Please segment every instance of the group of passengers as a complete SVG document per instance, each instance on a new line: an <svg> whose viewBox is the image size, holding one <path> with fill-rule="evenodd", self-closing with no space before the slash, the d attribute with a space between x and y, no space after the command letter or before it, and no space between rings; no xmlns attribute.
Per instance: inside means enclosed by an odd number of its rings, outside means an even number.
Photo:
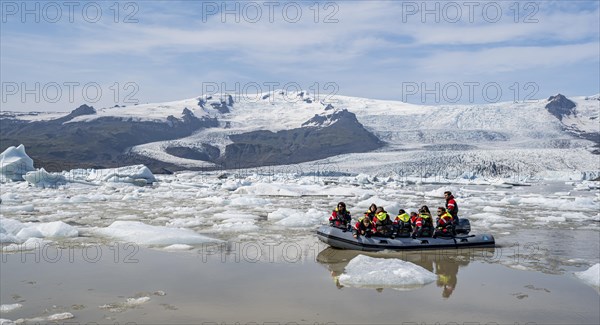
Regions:
<svg viewBox="0 0 600 325"><path fill-rule="evenodd" d="M372 204L369 208L358 220L353 227L351 213L347 210L345 202L339 202L336 208L329 219L330 225L336 227L347 230L352 230L354 238L358 238L361 236L369 237L374 236L394 238L399 237L448 237L455 236L455 227L458 223L458 206L451 192L447 191L444 194L446 201L445 207L437 207L437 217L434 224L433 218L428 207L424 205L416 212L407 213L404 209L400 209L397 216L393 220L383 207Z"/></svg>

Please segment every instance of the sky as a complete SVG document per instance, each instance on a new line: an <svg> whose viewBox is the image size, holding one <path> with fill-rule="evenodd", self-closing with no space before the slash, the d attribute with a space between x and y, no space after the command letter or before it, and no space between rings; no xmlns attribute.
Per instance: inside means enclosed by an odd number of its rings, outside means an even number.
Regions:
<svg viewBox="0 0 600 325"><path fill-rule="evenodd" d="M69 111L85 103L97 108L142 103L175 101L218 92L254 94L275 89L307 90L322 101L338 95L402 101L418 104L482 104L503 101L526 101L546 98L557 93L573 96L595 95L600 92L600 1L456 1L120 1L58 1L46 2L1 0L0 46L1 110L6 111Z"/></svg>

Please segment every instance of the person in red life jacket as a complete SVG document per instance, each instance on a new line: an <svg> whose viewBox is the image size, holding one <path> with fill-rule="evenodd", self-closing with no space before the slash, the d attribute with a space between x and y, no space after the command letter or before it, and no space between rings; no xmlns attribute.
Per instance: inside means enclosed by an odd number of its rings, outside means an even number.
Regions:
<svg viewBox="0 0 600 325"><path fill-rule="evenodd" d="M458 222L458 206L454 197L450 191L447 191L443 193L446 201L445 206L445 207L450 214L453 218L453 221L456 225Z"/></svg>
<svg viewBox="0 0 600 325"><path fill-rule="evenodd" d="M354 225L353 232L353 237L356 238L360 237L362 235L368 238L373 234L376 230L374 225L368 216L364 216L360 218L359 218L358 222Z"/></svg>
<svg viewBox="0 0 600 325"><path fill-rule="evenodd" d="M343 229L349 230L351 223L351 216L350 212L346 208L346 204L343 202L339 202L336 209L334 209L330 218L329 217L329 222L331 226Z"/></svg>
<svg viewBox="0 0 600 325"><path fill-rule="evenodd" d="M418 214L415 212L411 212L410 216L410 220L411 226L413 229L416 227L416 222L418 218Z"/></svg>
<svg viewBox="0 0 600 325"><path fill-rule="evenodd" d="M444 237L449 237L455 235L454 228L453 218L451 214L443 207L438 207L437 214L436 224L436 228L433 236L434 238L439 236Z"/></svg>
<svg viewBox="0 0 600 325"><path fill-rule="evenodd" d="M375 215L377 208L376 204L374 203L372 203L369 208L364 214L364 215L369 217L370 220L374 222Z"/></svg>
<svg viewBox="0 0 600 325"><path fill-rule="evenodd" d="M393 223L386 211L382 207L378 207L376 211L375 221L374 222L376 233L374 234L384 237L388 237L393 235Z"/></svg>
<svg viewBox="0 0 600 325"><path fill-rule="evenodd" d="M411 236L413 239L419 237L430 237L433 232L433 223L431 215L427 206L424 206L419 209L419 214L415 222L415 226L413 232Z"/></svg>
<svg viewBox="0 0 600 325"><path fill-rule="evenodd" d="M398 215L394 221L394 232L392 237L409 237L412 231L411 218L408 213L406 213L404 209L399 209Z"/></svg>

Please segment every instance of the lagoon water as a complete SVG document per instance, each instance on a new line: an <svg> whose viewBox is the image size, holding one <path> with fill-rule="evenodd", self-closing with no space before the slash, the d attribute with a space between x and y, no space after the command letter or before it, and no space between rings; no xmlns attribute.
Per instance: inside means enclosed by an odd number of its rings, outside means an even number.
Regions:
<svg viewBox="0 0 600 325"><path fill-rule="evenodd" d="M19 183L3 183L1 212L5 239L17 229L30 229L54 222L65 222L54 232L64 237L46 237L27 247L5 241L0 268L2 319L28 323L61 322L97 323L180 324L290 323L305 324L491 323L506 324L600 324L600 290L593 274L584 281L575 274L590 269L600 261L599 191L594 182L543 183L517 187L486 184L411 184L393 181L361 183L339 178L317 184L300 179L295 181L225 180L204 177L201 183L193 181L194 175L164 176L154 188L109 184L91 187L77 184L53 189L32 188ZM356 217L372 202L386 206L390 212L401 206L411 210L423 204L440 205L442 192L447 189L456 193L463 216L470 218L474 233L490 233L496 237L498 248L484 249L367 253L369 257L407 261L434 275L435 281L417 285L398 282L382 286L366 282L349 285L339 280L351 260L364 253L332 249L317 240L314 230L329 217L327 210L343 199ZM116 229L115 221L125 228Z"/></svg>

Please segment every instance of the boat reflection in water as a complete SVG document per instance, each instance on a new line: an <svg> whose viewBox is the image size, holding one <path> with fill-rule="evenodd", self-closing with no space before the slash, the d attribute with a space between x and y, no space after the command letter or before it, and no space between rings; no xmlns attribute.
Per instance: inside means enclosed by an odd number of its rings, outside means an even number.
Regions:
<svg viewBox="0 0 600 325"><path fill-rule="evenodd" d="M385 252L365 252L361 251L336 249L329 247L319 253L317 257L317 261L328 269L334 280L336 286L340 289L344 287L339 280L339 276L344 273L345 268L352 259L361 254L376 258L380 258L399 259L416 264L437 275L436 285L442 289L441 297L449 298L457 287L457 277L459 269L466 266L472 261L485 259L494 256L495 248L483 248L440 250ZM382 292L385 287L376 288L377 292Z"/></svg>

